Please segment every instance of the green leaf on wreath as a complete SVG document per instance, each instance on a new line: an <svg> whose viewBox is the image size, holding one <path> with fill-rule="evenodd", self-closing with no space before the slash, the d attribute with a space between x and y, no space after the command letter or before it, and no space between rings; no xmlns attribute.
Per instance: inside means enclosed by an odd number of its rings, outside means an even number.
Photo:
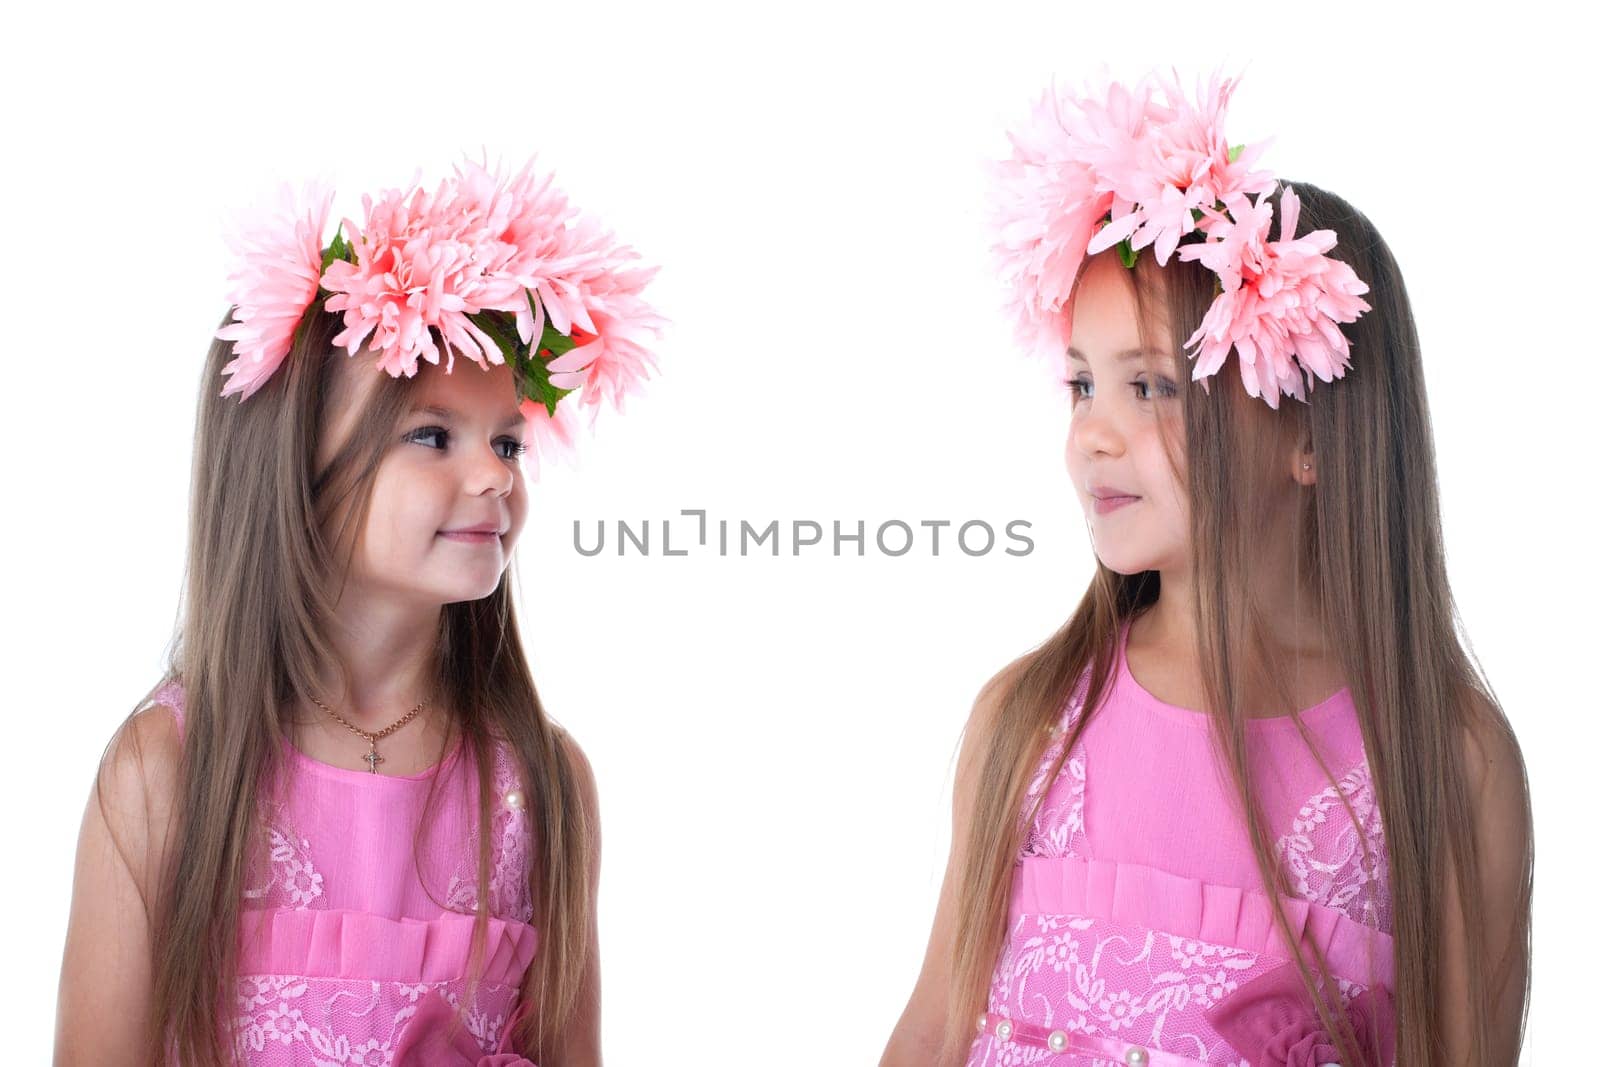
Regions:
<svg viewBox="0 0 1600 1067"><path fill-rule="evenodd" d="M524 368L527 373L525 377L525 395L536 402L544 405L548 413L553 417L558 403L561 399L576 390L558 388L551 384L548 358L533 356L526 361Z"/></svg>
<svg viewBox="0 0 1600 1067"><path fill-rule="evenodd" d="M322 258L322 270L325 271L334 261L339 260L354 263L353 247L342 238L342 222L341 222L329 247L324 252Z"/></svg>
<svg viewBox="0 0 1600 1067"><path fill-rule="evenodd" d="M468 319L493 340L501 352L504 362L508 365L514 365L522 347L513 322L508 319L503 313L495 311L484 311L467 315Z"/></svg>
<svg viewBox="0 0 1600 1067"><path fill-rule="evenodd" d="M1133 269L1139 253L1131 247L1131 239L1125 238L1116 245L1120 260L1125 267Z"/></svg>
<svg viewBox="0 0 1600 1067"><path fill-rule="evenodd" d="M506 364L520 370L521 396L544 406L553 418L558 401L575 390L556 388L550 381L549 360L574 348L572 339L558 331L546 321L543 334L535 350L521 342L515 319L510 313L494 309L467 315L499 348Z"/></svg>
<svg viewBox="0 0 1600 1067"><path fill-rule="evenodd" d="M576 346L572 337L561 333L547 321L541 338L535 351L547 358L553 359L565 354Z"/></svg>
<svg viewBox="0 0 1600 1067"><path fill-rule="evenodd" d="M576 347L574 340L566 334L562 333L551 324L550 320L546 316L542 333L533 351L551 358L556 358ZM534 301L534 293L530 290L527 294L531 313L537 321L540 311Z"/></svg>

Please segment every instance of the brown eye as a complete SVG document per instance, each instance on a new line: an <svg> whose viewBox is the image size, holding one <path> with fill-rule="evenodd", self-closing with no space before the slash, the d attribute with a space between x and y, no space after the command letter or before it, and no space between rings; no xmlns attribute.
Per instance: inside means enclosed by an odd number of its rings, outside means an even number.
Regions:
<svg viewBox="0 0 1600 1067"><path fill-rule="evenodd" d="M412 431L405 436L406 441L419 441L430 437L438 437L448 441L450 431L440 426L425 426ZM527 450L528 446L516 437L505 436L497 439L497 444L509 447L502 457L508 459L519 459ZM443 450L445 445L427 447Z"/></svg>
<svg viewBox="0 0 1600 1067"><path fill-rule="evenodd" d="M1177 395L1177 388L1175 383L1168 379L1160 378L1157 384L1159 398L1169 398ZM1142 380L1131 383L1137 388L1149 389L1149 383ZM1150 399L1148 392L1139 399Z"/></svg>
<svg viewBox="0 0 1600 1067"><path fill-rule="evenodd" d="M423 438L435 436L448 438L448 430L442 427L434 426L425 426L412 431L405 436L405 441L419 441Z"/></svg>

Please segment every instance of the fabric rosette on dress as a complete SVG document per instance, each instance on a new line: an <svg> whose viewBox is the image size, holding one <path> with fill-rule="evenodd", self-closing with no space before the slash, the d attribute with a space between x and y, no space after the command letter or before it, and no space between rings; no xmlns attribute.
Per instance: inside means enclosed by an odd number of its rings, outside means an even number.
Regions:
<svg viewBox="0 0 1600 1067"><path fill-rule="evenodd" d="M497 1051L485 1054L471 1034L455 1016L455 1010L437 990L432 990L419 1000L417 1009L394 1049L392 1067L538 1067L535 1063L510 1049L510 1037L516 1023L525 1015L530 1002L525 1000L513 1016L505 1024Z"/></svg>
<svg viewBox="0 0 1600 1067"><path fill-rule="evenodd" d="M1334 1040L1319 1018L1310 996L1290 962L1251 981L1207 1011L1207 1018L1215 1029L1255 1067L1318 1067L1341 1062ZM1379 983L1353 997L1347 1005L1355 1046L1364 1052L1379 1049L1378 1067L1387 1067L1393 1060L1396 1038L1392 996L1387 987Z"/></svg>

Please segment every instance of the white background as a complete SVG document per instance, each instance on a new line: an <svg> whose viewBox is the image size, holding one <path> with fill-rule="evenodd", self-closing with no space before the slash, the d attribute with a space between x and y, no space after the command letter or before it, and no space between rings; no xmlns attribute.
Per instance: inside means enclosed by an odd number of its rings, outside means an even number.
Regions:
<svg viewBox="0 0 1600 1067"><path fill-rule="evenodd" d="M1234 143L1278 135L1262 165L1339 192L1371 217L1397 253L1417 309L1436 435L1450 570L1469 634L1519 733L1532 774L1537 834L1534 1000L1527 1062L1549 1061L1591 1008L1587 813L1594 741L1592 528L1593 229L1592 60L1554 5L1523 3L1492 21L1410 16L1408 5L1183 5L626 7L590 3L554 5L256 4L250 12L125 6L6 16L3 298L10 372L5 477L7 730L4 1009L10 1063L47 1060L76 831L95 763L114 726L154 679L178 604L194 402L208 337L225 309L223 221L272 183L324 174L336 182L335 214L359 217L361 193L442 176L464 151L519 165L533 151L575 200L663 268L651 293L674 322L652 390L602 425L579 470L544 477L518 555L523 626L544 700L585 746L599 775L606 846L601 897L605 1044L611 1063L875 1063L919 967L948 837L948 781L957 733L982 682L1062 622L1091 574L1091 550L1062 464L1066 412L1038 366L1012 351L981 228L984 161L1053 75L1074 85L1101 60L1122 79L1174 62L1187 85L1216 66L1245 73L1226 127ZM579 557L572 524L670 518L686 507L734 521L1030 520L1033 554L867 556Z"/></svg>

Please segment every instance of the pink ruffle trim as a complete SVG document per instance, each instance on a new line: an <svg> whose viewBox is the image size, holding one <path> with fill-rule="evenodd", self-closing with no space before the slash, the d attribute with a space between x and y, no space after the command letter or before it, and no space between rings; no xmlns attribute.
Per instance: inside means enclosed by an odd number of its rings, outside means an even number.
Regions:
<svg viewBox="0 0 1600 1067"><path fill-rule="evenodd" d="M1273 923L1270 900L1265 894L1183 877L1147 866L1074 857L1025 857L1014 883L1011 914L1080 915L1140 926L1172 935L1287 959L1289 950ZM1391 936L1357 922L1337 910L1291 897L1284 901L1289 928L1299 939L1320 945L1334 974L1368 987L1376 981L1393 986L1393 944Z"/></svg>
<svg viewBox="0 0 1600 1067"><path fill-rule="evenodd" d="M432 920L393 919L357 911L330 910L246 909L240 913L240 974L284 974L308 977L348 978L415 983L448 981L466 977L474 917L451 913ZM485 949L483 981L511 985L519 984L537 949L538 931L531 925L489 917Z"/></svg>

